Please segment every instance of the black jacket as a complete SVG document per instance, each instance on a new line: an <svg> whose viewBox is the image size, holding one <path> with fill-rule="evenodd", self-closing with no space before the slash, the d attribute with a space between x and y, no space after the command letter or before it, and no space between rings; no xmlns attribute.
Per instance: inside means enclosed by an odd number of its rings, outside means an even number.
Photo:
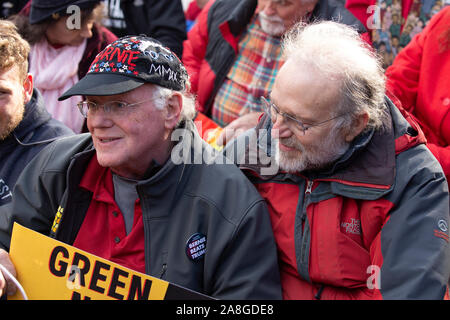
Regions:
<svg viewBox="0 0 450 320"><path fill-rule="evenodd" d="M120 37L127 35L136 35L145 34L158 40L164 45L168 47L181 58L183 46L183 42L186 38L186 22L181 0L147 0L143 1L127 0L120 0L120 8L123 13L123 17L114 16L118 9L114 6L117 1L108 0L108 11L110 15L110 23L112 26L107 27Z"/></svg>
<svg viewBox="0 0 450 320"><path fill-rule="evenodd" d="M145 267L148 274L214 297L224 299L281 299L281 290L275 243L265 202L237 167L232 164L195 164L184 160L178 165L176 158L178 154L198 160L212 152L212 148L205 143L194 130L194 123L189 121L182 137L182 142L178 143L171 157L161 169L149 179L139 182L136 188L141 200L145 238ZM31 162L17 183L13 196L12 208L5 214L7 223L0 223L0 248L8 248L13 221L69 244L75 240L91 201L92 194L79 186L84 170L95 152L89 133L61 139L52 144ZM196 260L190 259L186 252L188 240L197 233L206 236L206 252L203 258ZM57 211L62 212L61 222L53 225Z"/></svg>
<svg viewBox="0 0 450 320"><path fill-rule="evenodd" d="M28 0L3 0L1 1L0 2L0 16L2 19L6 19L12 15L16 14L27 4Z"/></svg>
<svg viewBox="0 0 450 320"><path fill-rule="evenodd" d="M42 96L37 89L34 89L32 98L25 108L24 118L15 130L4 140L0 142L0 207L5 204L11 201L11 192L20 174L24 168L38 152L52 141L60 136L74 134L70 129L60 122L52 118L45 108Z"/></svg>

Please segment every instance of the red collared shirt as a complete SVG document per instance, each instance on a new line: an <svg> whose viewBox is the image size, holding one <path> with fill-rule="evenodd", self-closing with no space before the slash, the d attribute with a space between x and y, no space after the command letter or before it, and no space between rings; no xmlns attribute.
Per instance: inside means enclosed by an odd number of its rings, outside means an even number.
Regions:
<svg viewBox="0 0 450 320"><path fill-rule="evenodd" d="M133 226L131 231L127 236L123 215L114 199L114 188L111 169L99 166L96 155L94 155L89 164L80 183L80 187L87 189L93 193L92 200L81 227L74 242L74 246L90 253L114 262L139 272L145 273L145 245L144 230L140 203L140 199L136 199Z"/></svg>

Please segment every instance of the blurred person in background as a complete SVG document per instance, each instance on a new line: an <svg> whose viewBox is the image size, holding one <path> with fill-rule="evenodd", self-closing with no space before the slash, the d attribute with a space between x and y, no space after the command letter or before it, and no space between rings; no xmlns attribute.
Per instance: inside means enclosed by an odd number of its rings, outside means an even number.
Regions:
<svg viewBox="0 0 450 320"><path fill-rule="evenodd" d="M218 144L224 144L230 140L239 132L254 127L263 110L261 96L267 96L271 89L277 72L283 62L281 55L281 36L298 21L308 22L319 20L334 20L349 25L355 25L361 33L365 32L363 25L339 1L311 0L216 0L208 2L198 17L197 22L188 34L188 38L184 43L183 61L192 79L192 90L197 96L199 114L205 115L221 126L226 128L218 138Z"/></svg>
<svg viewBox="0 0 450 320"><path fill-rule="evenodd" d="M406 110L420 125L427 139L427 145L430 150L439 161L449 182L450 176L450 7L446 7L434 16L422 32L415 36L412 40L397 56L393 63L386 71L388 93L393 95L392 99L397 103L398 107Z"/></svg>
<svg viewBox="0 0 450 320"><path fill-rule="evenodd" d="M28 43L20 37L14 24L10 21L0 20L0 208L12 201L12 191L19 176L25 167L46 145L55 140L60 136L74 134L71 130L60 122L52 118L46 109L41 95L38 90L33 87L33 76L28 73L28 57L30 48ZM0 216L4 214L0 211Z"/></svg>
<svg viewBox="0 0 450 320"><path fill-rule="evenodd" d="M103 14L103 6L99 0L31 0L18 15L10 18L16 24L22 37L31 44L30 61L30 73L33 74L35 87L39 89L43 96L47 109L55 119L60 120L75 132L79 133L86 130L83 119L76 108L77 97L63 102L57 100L60 95L73 85L86 74L90 65L98 53L104 49L106 45L117 39L115 35L100 24Z"/></svg>
<svg viewBox="0 0 450 320"><path fill-rule="evenodd" d="M183 49L183 42L186 38L186 24L185 17L181 0L105 0L105 4L107 15L105 21L105 25L113 32L120 37L127 35L137 35L144 34L154 38L173 51L177 56L181 58Z"/></svg>
<svg viewBox="0 0 450 320"><path fill-rule="evenodd" d="M370 40L375 48L382 54L383 66L385 69L390 66L397 55L411 40L415 35L422 31L429 22L432 17L450 3L449 0L346 0L346 8L352 12L365 26L369 32L370 36ZM381 47L382 42L385 47Z"/></svg>

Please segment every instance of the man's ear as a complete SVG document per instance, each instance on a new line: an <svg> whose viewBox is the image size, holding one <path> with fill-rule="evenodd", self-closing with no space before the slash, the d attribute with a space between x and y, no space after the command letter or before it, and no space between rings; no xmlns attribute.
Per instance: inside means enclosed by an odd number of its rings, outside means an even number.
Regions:
<svg viewBox="0 0 450 320"><path fill-rule="evenodd" d="M175 128L179 120L181 114L182 106L182 98L181 94L177 93L176 93L167 99L167 100L165 116L164 120L165 122L165 126L167 129L171 129Z"/></svg>
<svg viewBox="0 0 450 320"><path fill-rule="evenodd" d="M27 74L27 75L23 82L23 90L24 88L23 94L24 100L24 104L26 104L30 101L33 94L33 78L31 74Z"/></svg>
<svg viewBox="0 0 450 320"><path fill-rule="evenodd" d="M344 137L346 142L350 143L357 136L365 129L367 125L369 120L369 114L365 112L360 114L353 121L351 127L350 127L348 132L346 133Z"/></svg>

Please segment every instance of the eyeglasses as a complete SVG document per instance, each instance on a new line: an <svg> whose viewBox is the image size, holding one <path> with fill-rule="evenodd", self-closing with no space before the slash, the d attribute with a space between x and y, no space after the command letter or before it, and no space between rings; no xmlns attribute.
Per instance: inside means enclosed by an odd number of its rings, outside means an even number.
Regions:
<svg viewBox="0 0 450 320"><path fill-rule="evenodd" d="M105 112L114 115L123 115L128 112L129 108L143 103L155 100L162 96L157 96L159 97L154 97L150 99L134 103L128 103L120 101L110 101L105 103L101 105L90 101L81 101L77 103L77 107L78 107L83 117L87 118L89 113L95 113L101 106Z"/></svg>
<svg viewBox="0 0 450 320"><path fill-rule="evenodd" d="M286 124L290 128L295 128L299 130L304 136L307 130L313 127L319 126L325 123L335 119L346 115L346 113L342 114L321 122L313 124L307 124L300 120L288 114L283 112L272 102L264 97L260 97L265 105L266 112L267 112L271 119L272 123L275 123L277 120L277 115L281 115Z"/></svg>

